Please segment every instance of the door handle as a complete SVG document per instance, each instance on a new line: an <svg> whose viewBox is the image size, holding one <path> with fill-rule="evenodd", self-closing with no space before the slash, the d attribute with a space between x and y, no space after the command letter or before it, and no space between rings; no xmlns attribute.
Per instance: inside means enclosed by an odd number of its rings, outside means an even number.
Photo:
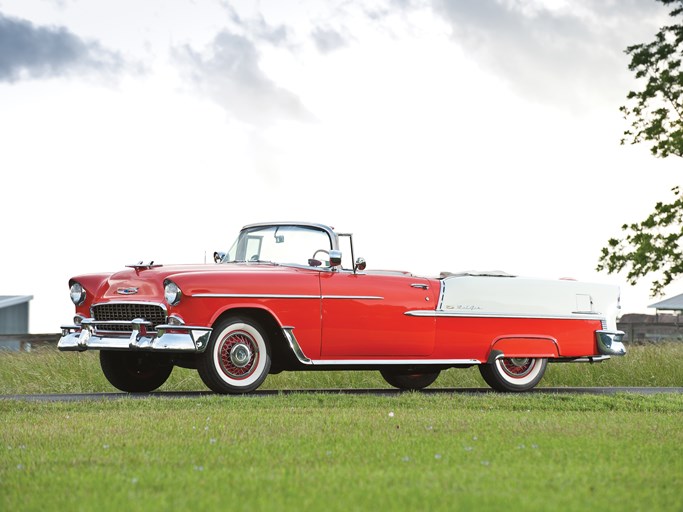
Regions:
<svg viewBox="0 0 683 512"><path fill-rule="evenodd" d="M421 289L426 290L430 287L428 285L420 283L414 283L410 285L410 286L414 288L418 288Z"/></svg>

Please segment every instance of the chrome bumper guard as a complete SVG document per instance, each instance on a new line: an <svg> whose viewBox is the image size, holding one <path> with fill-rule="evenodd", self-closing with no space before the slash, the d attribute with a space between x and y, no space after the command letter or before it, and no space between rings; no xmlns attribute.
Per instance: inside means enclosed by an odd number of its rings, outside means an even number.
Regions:
<svg viewBox="0 0 683 512"><path fill-rule="evenodd" d="M622 341L625 334L623 331L616 331L598 330L596 333L597 346L600 354L612 356L620 356L626 354L626 349Z"/></svg>
<svg viewBox="0 0 683 512"><path fill-rule="evenodd" d="M58 349L64 351L107 350L141 350L175 352L186 352L201 353L206 349L212 329L208 327L164 324L156 326L152 331L153 326L151 322L141 319L135 319L131 321L97 321L91 318L86 318L78 325L61 326L62 336L58 343ZM101 331L103 326L122 326L129 327L131 332L126 331L122 332L112 331L103 332L96 332L95 323Z"/></svg>

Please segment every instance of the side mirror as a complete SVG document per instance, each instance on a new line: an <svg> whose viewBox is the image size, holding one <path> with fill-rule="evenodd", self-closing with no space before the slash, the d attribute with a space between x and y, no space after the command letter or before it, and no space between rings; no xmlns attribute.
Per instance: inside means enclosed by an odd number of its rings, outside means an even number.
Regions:
<svg viewBox="0 0 683 512"><path fill-rule="evenodd" d="M330 265L331 267L335 267L341 265L342 261L342 255L341 251L337 250L331 250L329 253L329 259Z"/></svg>
<svg viewBox="0 0 683 512"><path fill-rule="evenodd" d="M358 258L357 258L355 263L354 266L354 272L359 270L361 271L365 270L367 264L365 259L361 257L360 257Z"/></svg>
<svg viewBox="0 0 683 512"><path fill-rule="evenodd" d="M226 255L226 253L220 252L214 252L213 258L215 263L221 263L225 257Z"/></svg>

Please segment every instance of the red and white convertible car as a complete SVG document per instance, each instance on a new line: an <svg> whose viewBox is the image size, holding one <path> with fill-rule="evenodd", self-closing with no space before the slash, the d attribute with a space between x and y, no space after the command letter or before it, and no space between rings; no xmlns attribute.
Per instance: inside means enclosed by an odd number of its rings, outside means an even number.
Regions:
<svg viewBox="0 0 683 512"><path fill-rule="evenodd" d="M73 325L63 326L58 348L67 351L99 350L102 370L112 385L126 392L152 391L165 383L174 365L197 369L204 383L217 393L243 393L257 389L269 373L302 370L379 370L388 383L404 390L429 386L443 369L478 366L485 381L497 391L524 391L532 388L541 380L548 362L595 362L626 353L622 341L624 333L615 329L619 304L618 287L565 280L526 279L499 272L443 274L438 278L418 277L407 272L368 270L363 258L354 259L352 237L320 224L275 222L244 226L228 254L215 253L216 264L173 266L139 263L120 272L77 276L69 281L71 298L77 308Z"/></svg>

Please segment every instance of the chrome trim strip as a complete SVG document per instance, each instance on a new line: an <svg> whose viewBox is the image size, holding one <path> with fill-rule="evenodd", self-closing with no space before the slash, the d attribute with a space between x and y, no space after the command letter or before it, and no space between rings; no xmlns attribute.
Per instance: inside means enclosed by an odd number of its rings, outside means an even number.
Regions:
<svg viewBox="0 0 683 512"><path fill-rule="evenodd" d="M455 365L467 364L470 365L481 364L481 360L471 359L366 359L349 359L330 360L318 359L314 360L307 357L301 348L293 333L294 327L288 326L281 328L293 352L300 363L311 366L337 366L341 365L350 366L356 365L360 366L367 365Z"/></svg>
<svg viewBox="0 0 683 512"><path fill-rule="evenodd" d="M332 366L345 365L349 366L358 365L358 366L371 365L425 365L429 366L436 365L460 365L465 364L470 365L481 364L481 360L471 359L383 359L361 359L339 360L330 360L318 359L311 362L312 365L321 366L329 365Z"/></svg>
<svg viewBox="0 0 683 512"><path fill-rule="evenodd" d="M335 295L323 295L321 299L341 299L364 300L384 300L384 297L380 296L355 296Z"/></svg>
<svg viewBox="0 0 683 512"><path fill-rule="evenodd" d="M313 363L310 359L306 357L294 335L293 331L294 327L287 326L282 328L284 334L294 355L298 359L300 363L307 365L312 365Z"/></svg>
<svg viewBox="0 0 683 512"><path fill-rule="evenodd" d="M409 316L426 317L461 317L465 318L469 317L482 318L508 318L531 319L563 319L586 320L601 320L602 318L595 315L588 315L584 314L578 315L562 315L540 314L536 315L528 314L498 313L474 313L470 311L457 311L421 310L406 311L404 314Z"/></svg>
<svg viewBox="0 0 683 512"><path fill-rule="evenodd" d="M189 297L204 298L245 298L280 299L339 299L362 300L383 300L385 297L377 296L328 295L296 295L274 294L239 294L201 293L192 295Z"/></svg>
<svg viewBox="0 0 683 512"><path fill-rule="evenodd" d="M445 284L444 280L439 281L440 285L440 289L438 305L436 309L441 311L443 307L443 303L445 295Z"/></svg>
<svg viewBox="0 0 683 512"><path fill-rule="evenodd" d="M140 300L113 300L106 302L100 302L92 304L91 307L103 305L116 304L130 304L145 305L156 306L160 307L165 310L168 310L165 304L161 302L156 302Z"/></svg>
<svg viewBox="0 0 683 512"><path fill-rule="evenodd" d="M204 298L253 298L276 299L320 299L320 295L296 295L274 294L237 294L205 293L201 293L197 294L189 295L189 297Z"/></svg>

